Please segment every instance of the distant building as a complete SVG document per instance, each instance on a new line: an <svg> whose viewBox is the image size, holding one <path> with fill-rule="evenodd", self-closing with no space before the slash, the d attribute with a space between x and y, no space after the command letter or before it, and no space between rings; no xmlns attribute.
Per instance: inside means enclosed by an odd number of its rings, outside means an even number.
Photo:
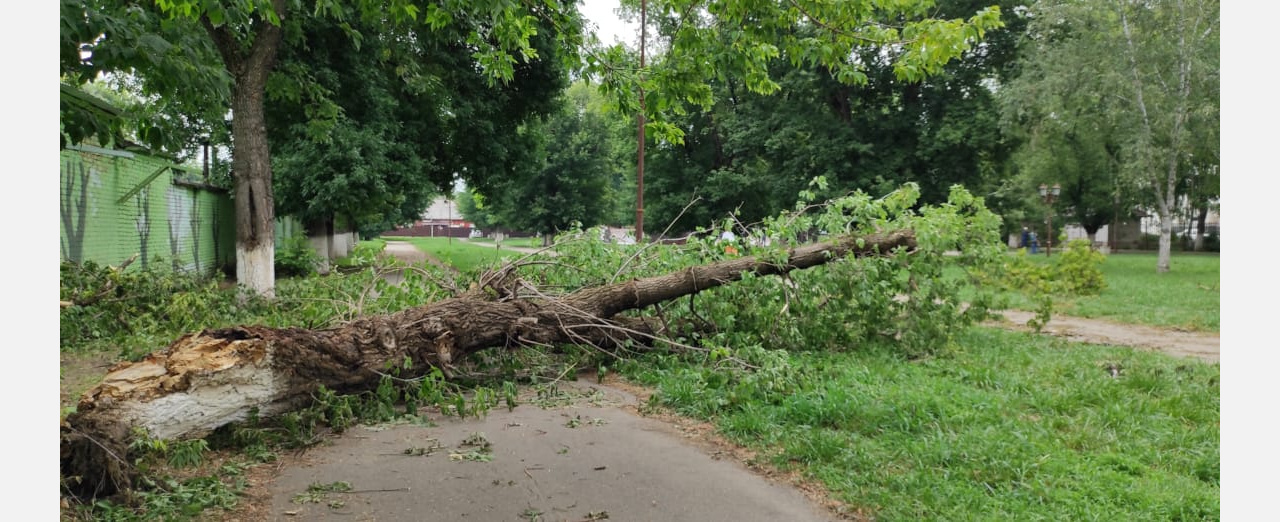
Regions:
<svg viewBox="0 0 1280 522"><path fill-rule="evenodd" d="M442 225L452 227L459 227L472 228L473 224L463 219L457 205L453 200L443 197L439 197L422 213L419 221L415 222L415 225Z"/></svg>
<svg viewBox="0 0 1280 522"><path fill-rule="evenodd" d="M1138 210L1132 216L1118 223L1114 235L1109 224L1104 226L1091 238L1082 227L1072 224L1065 225L1064 230L1068 240L1081 239L1091 240L1097 246L1106 245L1123 250L1151 250L1157 248L1156 237L1160 232L1160 217L1154 213ZM1176 242L1178 238L1193 238L1199 225L1193 219L1178 215L1173 220L1173 233ZM1205 235L1220 235L1220 214L1211 208L1206 215Z"/></svg>
<svg viewBox="0 0 1280 522"><path fill-rule="evenodd" d="M442 196L435 199L429 207L422 212L419 219L409 226L398 228L387 235L394 235L424 237L469 237L474 226L472 222L464 220L455 201Z"/></svg>

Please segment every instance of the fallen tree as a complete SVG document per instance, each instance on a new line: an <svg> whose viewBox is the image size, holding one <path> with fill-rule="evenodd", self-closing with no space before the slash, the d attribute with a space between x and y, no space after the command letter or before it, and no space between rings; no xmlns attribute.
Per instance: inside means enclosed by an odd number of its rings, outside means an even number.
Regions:
<svg viewBox="0 0 1280 522"><path fill-rule="evenodd" d="M69 490L80 496L99 496L130 487L133 470L126 457L128 443L136 429L144 429L151 437L167 439L200 436L221 426L244 419L255 409L262 415L276 414L301 405L321 386L339 390L367 389L377 384L387 364L410 359L413 369L441 368L447 375L455 362L475 351L526 344L588 343L603 347L618 347L628 340L648 342L663 336L658 320L618 315L740 280L744 274L777 275L819 265L844 256L878 256L915 249L915 232L900 230L802 246L789 251L784 263L746 257L683 269L674 273L584 289L558 297L517 297L520 282L509 269L474 292L388 315L365 317L329 329L274 328L246 326L190 333L140 361L113 366L100 385L85 393L75 412L61 426L61 471Z"/></svg>

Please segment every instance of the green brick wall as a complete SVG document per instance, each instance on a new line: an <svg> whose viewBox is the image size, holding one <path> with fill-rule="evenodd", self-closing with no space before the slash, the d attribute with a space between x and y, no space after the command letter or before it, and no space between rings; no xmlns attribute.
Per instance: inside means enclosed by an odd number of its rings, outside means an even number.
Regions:
<svg viewBox="0 0 1280 522"><path fill-rule="evenodd" d="M234 206L226 193L175 183L175 173L166 160L137 154L122 158L129 153L62 150L60 165L60 249L62 259L79 262L89 260L99 263L117 265L137 253L140 257L133 266L167 267L210 274L220 267L234 265Z"/></svg>

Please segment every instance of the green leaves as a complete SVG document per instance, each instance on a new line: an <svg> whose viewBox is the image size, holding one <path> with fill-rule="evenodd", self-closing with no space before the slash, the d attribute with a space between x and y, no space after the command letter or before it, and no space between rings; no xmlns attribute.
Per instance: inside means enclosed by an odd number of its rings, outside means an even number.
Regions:
<svg viewBox="0 0 1280 522"><path fill-rule="evenodd" d="M653 102L645 113L648 121L668 121L678 105L663 100L685 100L709 108L713 99L687 95L713 83L738 79L751 93L770 94L783 90L770 67L777 61L789 62L792 66L822 69L838 82L860 86L870 80L864 71L870 62L856 58L861 52L879 52L893 61L899 79L915 82L940 71L943 65L960 57L990 30L1002 26L999 6L987 7L966 18L943 20L929 18L931 1L873 2L852 6L845 2L796 2L766 3L746 1L716 2L706 6L692 0L656 0L648 5L658 22L654 29L667 43L660 52L651 52L646 71L635 70L633 58L622 56L621 46L587 50L586 73L598 78L605 92L616 98L615 104L631 113L638 108L624 98L634 98L641 84Z"/></svg>
<svg viewBox="0 0 1280 522"><path fill-rule="evenodd" d="M480 216L491 225L496 221L505 227L533 232L553 234L575 228L597 225L616 215L629 193L626 189L630 161L633 157L634 135L624 119L605 110L599 94L588 83L580 82L571 87L560 101L560 108L543 119L521 127L521 136L528 147L527 161L501 180L494 180L491 185L478 191L483 197L484 213L478 208L467 209L468 214Z"/></svg>
<svg viewBox="0 0 1280 522"><path fill-rule="evenodd" d="M427 5L426 15L424 21L432 30L439 30L450 24L453 20L453 16L449 11L442 9L437 5L433 3Z"/></svg>

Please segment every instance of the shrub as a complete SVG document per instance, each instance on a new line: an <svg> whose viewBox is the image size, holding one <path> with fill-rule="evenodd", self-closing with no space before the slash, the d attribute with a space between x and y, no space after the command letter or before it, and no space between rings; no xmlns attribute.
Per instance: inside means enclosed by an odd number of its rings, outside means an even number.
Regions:
<svg viewBox="0 0 1280 522"><path fill-rule="evenodd" d="M95 341L122 342L127 338L142 338L162 332L179 331L201 326L205 318L219 316L235 306L233 296L218 294L216 281L202 275L151 268L164 263L153 263L147 268L124 270L87 261L81 264L65 262L61 265L60 286L60 300L73 304L60 310L60 340L63 348L80 348Z"/></svg>
<svg viewBox="0 0 1280 522"><path fill-rule="evenodd" d="M1216 230L1210 230L1208 234L1205 236L1203 244L1203 251L1210 252L1220 252L1220 240L1218 231Z"/></svg>
<svg viewBox="0 0 1280 522"><path fill-rule="evenodd" d="M996 274L986 274L982 281L986 284L994 283L1003 288L1035 294L1095 295L1103 290L1106 286L1100 266L1105 259L1105 255L1095 250L1088 240L1072 240L1054 259L1053 264L1042 263L1031 259L1025 250L1019 250L1003 263Z"/></svg>
<svg viewBox="0 0 1280 522"><path fill-rule="evenodd" d="M305 235L301 234L295 234L281 241L275 251L275 268L277 276L306 276L314 274L322 259L311 247Z"/></svg>
<svg viewBox="0 0 1280 522"><path fill-rule="evenodd" d="M348 267L358 267L374 265L378 260L379 256L385 248L385 241L379 240L372 240L370 241L360 241L353 249L349 256L341 259L337 260L336 265Z"/></svg>
<svg viewBox="0 0 1280 522"><path fill-rule="evenodd" d="M1106 284L1100 266L1105 260L1105 255L1092 248L1091 242L1084 240L1073 240L1068 243L1067 247L1057 259L1054 269L1053 283L1056 290L1063 293L1079 295L1096 295L1106 288Z"/></svg>
<svg viewBox="0 0 1280 522"><path fill-rule="evenodd" d="M1159 248L1159 235L1155 234L1149 234L1143 233L1139 239L1137 247L1141 250L1155 250Z"/></svg>

